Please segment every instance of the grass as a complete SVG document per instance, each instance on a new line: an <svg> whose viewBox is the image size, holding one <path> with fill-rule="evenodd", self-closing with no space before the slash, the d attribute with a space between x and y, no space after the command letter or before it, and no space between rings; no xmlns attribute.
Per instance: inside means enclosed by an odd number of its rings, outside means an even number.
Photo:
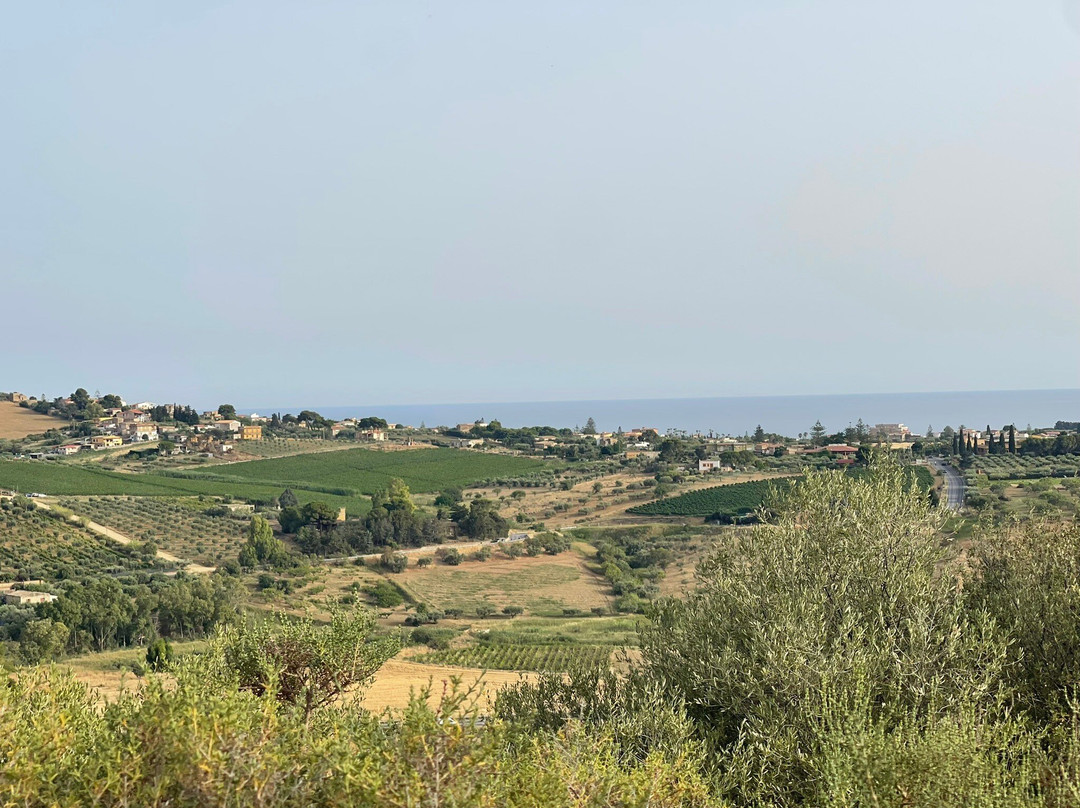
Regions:
<svg viewBox="0 0 1080 808"><path fill-rule="evenodd" d="M63 427L67 425L66 421L41 414L9 401L0 401L0 439L10 440L21 439L34 434L41 434L50 429Z"/></svg>
<svg viewBox="0 0 1080 808"><path fill-rule="evenodd" d="M569 645L624 647L637 645L637 631L643 619L637 616L605 616L601 617L564 618L518 618L491 628L481 629L476 632L480 638L494 644Z"/></svg>
<svg viewBox="0 0 1080 808"><path fill-rule="evenodd" d="M151 473L120 473L77 463L42 461L0 461L0 488L62 496L212 496L250 500L267 500L279 495L284 488L291 487L302 503L318 500L347 509L351 516L363 515L371 506L367 497L396 477L403 479L415 493L434 492L450 486L462 486L503 475L526 475L544 467L541 462L526 458L443 449L392 452L352 449L236 463L202 469Z"/></svg>
<svg viewBox="0 0 1080 808"><path fill-rule="evenodd" d="M186 476L192 479L213 475L215 479L227 479L251 483L272 481L277 486L340 488L370 495L385 487L392 478L401 478L415 493L431 493L450 486L465 486L496 477L530 474L543 468L543 463L529 458L446 449L429 449L395 452L374 451L366 449L353 449L341 451L308 454L231 464L227 467L186 472Z"/></svg>
<svg viewBox="0 0 1080 808"><path fill-rule="evenodd" d="M280 494L284 486L276 484L235 481L224 481L155 474L130 474L108 471L82 464L46 461L0 461L0 488L14 489L24 493L35 492L58 496L153 496L157 497L206 496L241 499L268 500ZM336 507L346 507L351 515L361 515L369 509L370 501L358 494L342 495L296 488L295 493L302 503L317 500L325 501Z"/></svg>
<svg viewBox="0 0 1080 808"><path fill-rule="evenodd" d="M415 600L441 609L460 608L471 614L479 604L490 604L500 609L505 606L521 606L531 614L561 615L565 609L575 609L586 612L595 607L608 608L610 601L605 582L586 568L584 559L577 553L568 552L557 556L526 557L510 560L494 558L486 562L468 561L457 567L437 565L422 569L411 566L405 573L391 577Z"/></svg>

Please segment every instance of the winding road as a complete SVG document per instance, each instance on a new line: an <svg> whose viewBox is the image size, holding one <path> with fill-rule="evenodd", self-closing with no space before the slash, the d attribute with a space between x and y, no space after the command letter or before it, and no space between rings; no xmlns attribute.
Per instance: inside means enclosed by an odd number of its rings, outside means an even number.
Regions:
<svg viewBox="0 0 1080 808"><path fill-rule="evenodd" d="M944 487L946 498L946 507L951 510L956 511L960 510L964 504L965 484L963 477L956 468L937 458L928 458L927 462L936 471L943 476L945 483Z"/></svg>

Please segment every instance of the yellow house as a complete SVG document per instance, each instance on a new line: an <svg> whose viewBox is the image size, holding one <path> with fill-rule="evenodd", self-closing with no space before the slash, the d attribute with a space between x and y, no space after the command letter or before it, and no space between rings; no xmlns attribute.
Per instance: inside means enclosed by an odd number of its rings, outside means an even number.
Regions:
<svg viewBox="0 0 1080 808"><path fill-rule="evenodd" d="M246 425L242 427L240 437L243 440L262 440L262 426L256 425Z"/></svg>
<svg viewBox="0 0 1080 808"><path fill-rule="evenodd" d="M94 449L102 449L119 447L123 445L123 441L120 436L112 435L100 435L91 438L91 444Z"/></svg>

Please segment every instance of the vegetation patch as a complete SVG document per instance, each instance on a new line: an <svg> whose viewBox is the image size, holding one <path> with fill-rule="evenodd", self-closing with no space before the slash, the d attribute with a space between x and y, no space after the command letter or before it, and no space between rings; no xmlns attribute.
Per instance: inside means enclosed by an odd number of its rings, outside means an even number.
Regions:
<svg viewBox="0 0 1080 808"><path fill-rule="evenodd" d="M136 545L121 546L100 538L67 519L64 514L40 510L20 498L0 501L0 581L27 579L57 580L105 575L126 571L160 568L160 564L151 553Z"/></svg>
<svg viewBox="0 0 1080 808"><path fill-rule="evenodd" d="M62 504L76 513L142 542L150 542L180 557L211 565L217 564L228 558L235 558L244 540L250 516L245 513L234 514L211 502L186 498L114 497L93 497L83 500L64 500Z"/></svg>
<svg viewBox="0 0 1080 808"><path fill-rule="evenodd" d="M465 486L495 477L528 474L545 468L542 463L532 459L506 455L471 452L452 449L435 449L395 452L352 449L238 463L212 470L183 472L191 479L213 475L215 479L254 483L271 483L277 487L307 488L340 493L356 492L369 495L386 488L392 479L400 479L415 493L432 493L451 486Z"/></svg>
<svg viewBox="0 0 1080 808"><path fill-rule="evenodd" d="M446 665L501 670L541 671L562 672L581 665L606 665L609 661L613 649L609 646L565 645L540 645L498 644L485 642L470 646L430 652L417 657L417 661L427 664Z"/></svg>

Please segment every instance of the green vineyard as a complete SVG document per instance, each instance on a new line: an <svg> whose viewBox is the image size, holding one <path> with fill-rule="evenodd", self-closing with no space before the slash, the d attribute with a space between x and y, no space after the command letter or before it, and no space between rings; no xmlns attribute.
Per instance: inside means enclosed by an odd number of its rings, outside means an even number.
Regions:
<svg viewBox="0 0 1080 808"><path fill-rule="evenodd" d="M568 644L562 645L530 645L520 644L510 645L481 643L476 645L427 653L417 658L420 663L498 670L514 670L548 672L564 672L576 665L596 665L608 662L612 651L612 647Z"/></svg>
<svg viewBox="0 0 1080 808"><path fill-rule="evenodd" d="M790 485L793 478L770 479L718 486L689 492L672 498L658 500L630 508L629 513L641 515L666 516L720 516L735 517L750 514L763 504L772 491L782 492Z"/></svg>
<svg viewBox="0 0 1080 808"><path fill-rule="evenodd" d="M736 519L751 514L768 501L772 494L781 495L792 485L798 481L797 476L730 484L701 489L666 499L657 500L630 508L627 512L639 515L662 516L686 516L707 517L723 521ZM929 491L933 484L932 473L924 466L909 466L908 472L923 491ZM866 469L856 468L844 473L858 476L866 474Z"/></svg>

